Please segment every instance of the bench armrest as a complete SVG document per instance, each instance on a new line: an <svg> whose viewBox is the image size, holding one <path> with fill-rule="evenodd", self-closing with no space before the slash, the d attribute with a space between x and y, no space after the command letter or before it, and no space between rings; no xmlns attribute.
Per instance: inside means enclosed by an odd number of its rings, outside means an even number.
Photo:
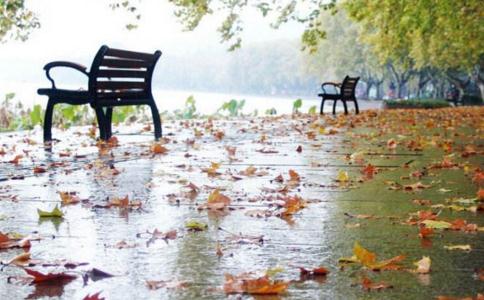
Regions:
<svg viewBox="0 0 484 300"><path fill-rule="evenodd" d="M325 89L325 86L333 86L336 90L336 88L340 88L341 87L341 83L327 82L326 82L322 84L321 87L324 93L327 93Z"/></svg>
<svg viewBox="0 0 484 300"><path fill-rule="evenodd" d="M50 70L55 67L66 67L74 69L78 71L79 71L89 77L89 73L85 70L88 69L84 66L76 63L65 61L55 61L49 63L44 66L44 70L46 71L46 75L48 79L52 84L52 88L56 89L55 83L51 76L50 75Z"/></svg>

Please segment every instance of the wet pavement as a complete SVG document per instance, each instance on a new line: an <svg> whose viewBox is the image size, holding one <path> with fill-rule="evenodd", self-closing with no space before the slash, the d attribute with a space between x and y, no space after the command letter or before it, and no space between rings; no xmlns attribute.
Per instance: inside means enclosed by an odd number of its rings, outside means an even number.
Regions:
<svg viewBox="0 0 484 300"><path fill-rule="evenodd" d="M0 136L0 182L0 232L31 235L31 268L44 273L66 272L78 277L64 284L29 284L21 280L27 275L21 266L3 265L0 274L0 299L38 299L51 297L78 299L99 292L107 299L218 299L239 297L223 293L224 275L278 269L275 277L290 283L285 294L269 296L242 295L243 298L272 299L431 299L440 295L457 296L473 296L484 291L484 283L475 272L484 267L484 237L482 212L448 209L449 198L475 199L479 184L471 180L476 168L483 168L483 110L459 110L459 124L452 123L448 109L434 113L396 112L365 112L358 117L307 116L221 120L170 121L164 123L163 155L153 150L153 136L142 123L115 128L118 143L116 147L98 146L86 127L54 131L53 136L60 140L47 149L41 142L41 131L5 133ZM375 272L359 266L340 268L339 258L352 256L355 241L378 255L378 261L404 254L403 269ZM474 231L437 230L430 238L418 238L419 227L408 223L409 216L419 211L432 211L442 220L464 219L479 228ZM215 188L232 200L223 210L202 209ZM376 291L365 291L360 284L363 277L392 284L393 288ZM327 277L301 278L299 267L315 268L321 266L329 270ZM284 201L290 196L300 196L305 203L291 214L282 213ZM415 265L424 255L432 259L430 274L414 273ZM57 204L63 212L63 218L40 218L36 209L51 211ZM0 251L0 259L5 263L28 249L5 249ZM93 268L112 274L110 278L81 279ZM60 192L73 192L80 202L62 206ZM113 199L126 197L135 204L131 208L108 205ZM176 238L150 239L155 228L160 232L176 231ZM428 168L448 156L456 164L449 168ZM187 230L186 223L196 221L209 225L205 231ZM370 163L379 171L372 179L364 177L361 172ZM472 251L446 250L448 245L471 245ZM147 281L167 281L167 286L150 290ZM414 200L430 200L435 207L418 205ZM429 187L410 189L403 187L417 182ZM472 145L476 153L462 155L466 145ZM290 181L289 170L295 171L301 179ZM85 264L66 269L65 261ZM408 146L414 140L423 144L422 149ZM415 178L408 174L423 170L427 173ZM17 164L11 162L17 155L22 155ZM417 120L419 125L410 125L410 119Z"/></svg>

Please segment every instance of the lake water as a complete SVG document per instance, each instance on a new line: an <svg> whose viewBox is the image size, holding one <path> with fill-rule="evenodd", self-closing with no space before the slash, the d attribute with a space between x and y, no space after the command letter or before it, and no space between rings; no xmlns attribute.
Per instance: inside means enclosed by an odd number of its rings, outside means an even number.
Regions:
<svg viewBox="0 0 484 300"><path fill-rule="evenodd" d="M302 96L295 96L289 97L233 94L205 92L199 91L178 91L155 89L154 96L160 112L167 111L173 111L184 107L186 99L190 96L195 97L197 112L203 114L213 114L223 103L233 99L240 100L245 99L246 101L243 112L247 114L258 110L259 114L263 114L268 109L275 108L279 114L291 113L294 101L300 97L303 101L301 111L306 113L310 107L316 105L319 110L320 100L316 95L314 97ZM12 92L16 94L15 101L21 101L25 107L30 107L36 104L46 105L47 97L37 95L36 91L40 87L48 87L50 83L21 83L3 82L0 86L0 99L6 94ZM376 108L380 108L380 102L374 101L359 101L361 109ZM327 102L325 112L330 112L332 102ZM66 88L76 89L76 86L67 86ZM342 106L338 104L338 111L342 111ZM353 104L349 104L349 109L353 108Z"/></svg>

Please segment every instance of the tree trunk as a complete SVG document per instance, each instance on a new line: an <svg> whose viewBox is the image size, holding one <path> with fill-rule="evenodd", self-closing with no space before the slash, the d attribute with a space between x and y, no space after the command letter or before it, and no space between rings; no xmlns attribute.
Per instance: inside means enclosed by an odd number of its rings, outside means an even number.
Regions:
<svg viewBox="0 0 484 300"><path fill-rule="evenodd" d="M465 90L470 83L471 76L465 75L465 79L459 78L459 74L454 74L453 75L451 71L448 71L446 75L451 83L455 85L459 92L459 99L458 97L459 102L461 102L465 92Z"/></svg>
<svg viewBox="0 0 484 300"><path fill-rule="evenodd" d="M484 102L484 82L480 81L482 82L477 82L477 86L479 87L481 99L481 102Z"/></svg>
<svg viewBox="0 0 484 300"><path fill-rule="evenodd" d="M381 94L382 90L381 92L381 87L383 83L383 81L379 82L377 82L375 83L376 91L376 98L377 100L381 100L382 98Z"/></svg>
<svg viewBox="0 0 484 300"><path fill-rule="evenodd" d="M372 84L369 80L369 82L366 82L366 86L365 93L366 100L370 99L369 98L370 91L372 86Z"/></svg>

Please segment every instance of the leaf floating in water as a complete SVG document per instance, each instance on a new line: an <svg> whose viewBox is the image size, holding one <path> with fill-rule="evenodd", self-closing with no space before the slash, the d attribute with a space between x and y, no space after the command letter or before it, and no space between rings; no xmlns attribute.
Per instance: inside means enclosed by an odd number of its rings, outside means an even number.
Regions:
<svg viewBox="0 0 484 300"><path fill-rule="evenodd" d="M185 223L185 228L186 226L187 230L194 231L203 231L207 229L208 227L208 225L204 223L199 222L194 220L190 220Z"/></svg>
<svg viewBox="0 0 484 300"><path fill-rule="evenodd" d="M43 218L45 217L58 218L62 218L63 216L63 212L59 209L57 205L56 205L54 209L51 211L45 211L38 209L37 210L39 217Z"/></svg>

